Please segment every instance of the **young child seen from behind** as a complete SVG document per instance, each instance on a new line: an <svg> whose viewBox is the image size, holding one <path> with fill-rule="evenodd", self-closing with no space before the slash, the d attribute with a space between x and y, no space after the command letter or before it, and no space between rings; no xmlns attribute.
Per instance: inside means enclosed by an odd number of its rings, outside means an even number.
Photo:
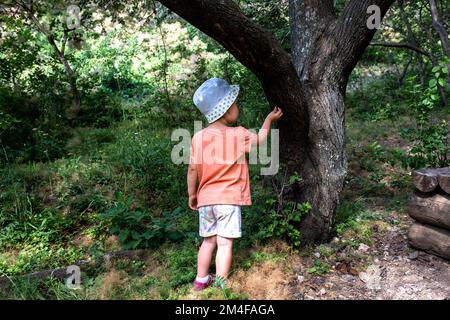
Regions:
<svg viewBox="0 0 450 320"><path fill-rule="evenodd" d="M194 284L195 290L201 290L211 285L215 276L225 279L228 277L232 259L232 251L233 239L241 238L241 206L251 205L251 200L249 176L245 153L250 152L251 148L267 140L272 121L278 121L282 115L282 111L277 107L267 116L258 134L252 133L242 126L236 127L229 126L236 123L239 116L239 111L237 100L239 85L229 85L225 80L218 78L211 78L203 83L196 91L193 98L194 103L207 119L209 126L195 134L192 140L190 151L190 160L187 177L190 209L199 211L199 233L203 240L198 253L197 274ZM217 250L215 260L216 270L215 275L209 274L210 263L216 246Z"/></svg>

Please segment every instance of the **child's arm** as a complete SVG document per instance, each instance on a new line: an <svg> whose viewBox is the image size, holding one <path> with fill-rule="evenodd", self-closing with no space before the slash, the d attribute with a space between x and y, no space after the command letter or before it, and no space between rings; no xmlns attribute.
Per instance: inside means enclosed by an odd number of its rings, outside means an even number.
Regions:
<svg viewBox="0 0 450 320"><path fill-rule="evenodd" d="M196 210L197 208L197 198L196 194L197 190L197 166L198 165L190 163L188 168L187 179L187 183L189 198L189 206L192 210Z"/></svg>
<svg viewBox="0 0 450 320"><path fill-rule="evenodd" d="M269 113L257 135L254 137L258 139L253 139L252 144L254 145L258 145L262 143L266 140L270 130L272 122L277 121L280 119L283 114L281 109L277 107L275 107L273 111Z"/></svg>

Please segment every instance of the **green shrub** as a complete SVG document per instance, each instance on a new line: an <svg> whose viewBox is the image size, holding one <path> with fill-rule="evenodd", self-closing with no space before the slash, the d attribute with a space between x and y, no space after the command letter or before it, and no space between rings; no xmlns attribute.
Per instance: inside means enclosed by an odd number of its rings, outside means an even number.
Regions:
<svg viewBox="0 0 450 320"><path fill-rule="evenodd" d="M448 125L448 121L444 119L438 120L433 118L440 103L440 97L438 91L438 85L444 87L448 86L447 81L448 75L447 62L443 61L440 66L432 68L433 77L429 82L427 87L423 88L419 85L414 85L409 95L414 98L411 101L411 112L417 124L417 130L402 130L401 135L413 142L413 146L410 152L410 156L406 164L413 168L432 167L444 167L450 165L450 160L448 157L450 150L450 143L447 139L449 132Z"/></svg>
<svg viewBox="0 0 450 320"><path fill-rule="evenodd" d="M117 235L121 244L124 249L131 249L155 247L167 240L178 241L184 236L177 226L177 217L182 214L181 208L177 208L171 212L165 211L162 217L152 217L148 211L138 208L131 197L125 202L122 193L116 191L116 198L117 202L114 207L102 214L100 214L100 218L109 221L111 225L109 230L111 234Z"/></svg>

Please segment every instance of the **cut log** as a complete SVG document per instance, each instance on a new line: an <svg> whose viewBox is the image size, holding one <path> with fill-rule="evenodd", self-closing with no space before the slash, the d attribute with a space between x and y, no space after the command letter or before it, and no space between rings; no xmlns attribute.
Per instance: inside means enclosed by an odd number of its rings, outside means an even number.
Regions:
<svg viewBox="0 0 450 320"><path fill-rule="evenodd" d="M435 169L429 168L414 170L412 173L413 182L415 187L419 190L423 192L430 192L436 189L439 184L439 177L441 177L443 188L441 187L446 193L450 193L449 187L450 181L450 167L445 168L439 168Z"/></svg>
<svg viewBox="0 0 450 320"><path fill-rule="evenodd" d="M450 231L432 226L427 225L416 222L410 228L408 232L408 241L411 246L416 248L436 255L446 259L450 260Z"/></svg>
<svg viewBox="0 0 450 320"><path fill-rule="evenodd" d="M406 206L406 212L414 219L421 222L442 228L450 230L450 196L444 193L430 194L418 192L416 190L409 200Z"/></svg>
<svg viewBox="0 0 450 320"><path fill-rule="evenodd" d="M439 172L438 177L438 183L441 189L445 192L450 195L450 168L444 168Z"/></svg>

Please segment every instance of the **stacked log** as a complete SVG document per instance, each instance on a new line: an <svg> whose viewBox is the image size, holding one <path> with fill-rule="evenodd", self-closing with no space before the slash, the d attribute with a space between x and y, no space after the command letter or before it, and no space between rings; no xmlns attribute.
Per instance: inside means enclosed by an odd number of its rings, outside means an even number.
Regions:
<svg viewBox="0 0 450 320"><path fill-rule="evenodd" d="M408 240L410 245L416 248L450 260L450 167L446 168L430 169L423 169L412 171L413 182L416 189L408 201L406 209L408 214L415 220L414 224L410 227L408 234Z"/></svg>

